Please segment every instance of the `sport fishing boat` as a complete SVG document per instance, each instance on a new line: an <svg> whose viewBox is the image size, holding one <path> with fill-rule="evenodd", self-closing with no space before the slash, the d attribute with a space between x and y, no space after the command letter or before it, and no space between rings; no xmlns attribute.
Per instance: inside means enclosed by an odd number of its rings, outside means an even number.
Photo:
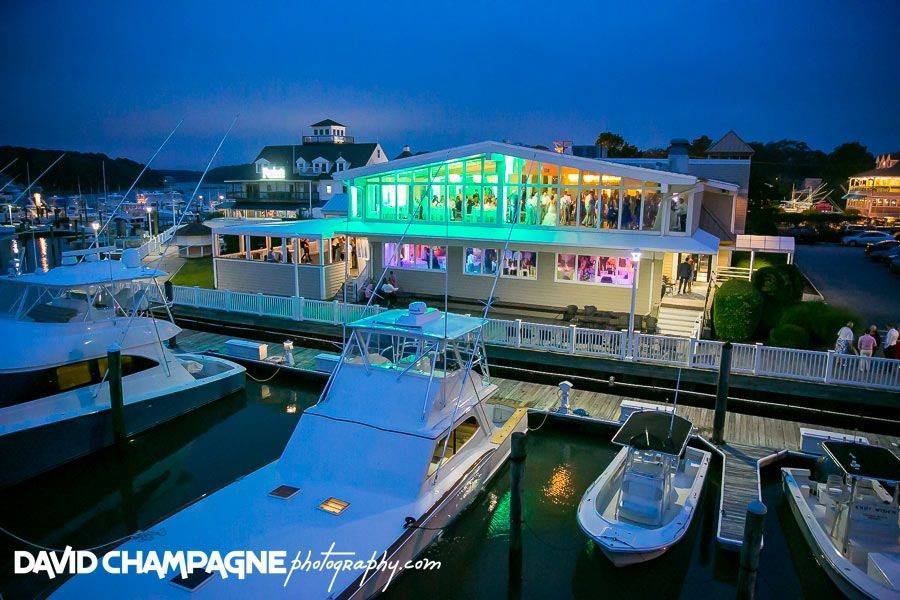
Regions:
<svg viewBox="0 0 900 600"><path fill-rule="evenodd" d="M62 266L44 271L0 277L0 334L6 345L0 356L0 379L3 383L0 399L0 485L11 484L114 443L107 366L107 351L112 345L120 348L125 429L130 436L243 388L245 368L223 359L192 354L176 354L165 345L181 331L174 323L152 316L146 292L164 272L143 266L136 249L124 250L120 261L106 258L115 248L97 248L64 253Z"/></svg>
<svg viewBox="0 0 900 600"><path fill-rule="evenodd" d="M487 402L497 389L491 381L480 334L485 319L442 312L416 301L407 309L390 310L349 324L349 337L318 403L305 411L280 458L156 525L138 539L132 539L118 549L132 554L181 550L285 549L290 563L297 552L312 551L312 562L329 550L348 553L340 557L364 561L382 557L401 566L419 555L475 498L508 457L512 431L525 430L524 410L506 411ZM280 595L303 598L368 598L381 592L397 573L389 569L366 574L363 570L313 570L293 572L288 582L283 575L253 573L242 579L201 570L184 579L179 573L160 580L155 574L112 575L99 571L74 577L56 592L57 597L74 598L116 596L184 598L188 589L194 598L268 598Z"/></svg>
<svg viewBox="0 0 900 600"><path fill-rule="evenodd" d="M900 525L898 521L898 497L900 493L900 460L891 450L873 445L850 442L826 441L821 444L826 457L838 470L821 483L813 480L809 469L782 468L783 486L793 513L817 561L840 590L850 598L900 598Z"/></svg>
<svg viewBox="0 0 900 600"><path fill-rule="evenodd" d="M577 517L582 530L599 545L606 556L618 567L651 560L661 555L681 539L688 530L702 490L710 459L709 452L687 446L692 428L691 421L659 410L632 413L612 439L612 443L623 446L614 459L584 494L578 508Z"/></svg>

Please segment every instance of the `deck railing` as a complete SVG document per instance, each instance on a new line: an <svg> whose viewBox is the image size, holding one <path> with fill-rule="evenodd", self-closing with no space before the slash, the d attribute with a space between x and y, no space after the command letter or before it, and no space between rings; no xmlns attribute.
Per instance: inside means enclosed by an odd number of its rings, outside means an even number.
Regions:
<svg viewBox="0 0 900 600"><path fill-rule="evenodd" d="M176 228L173 226L156 235L151 237L148 241L138 247L139 254L142 259L154 254L158 254L169 240L174 236L175 230Z"/></svg>
<svg viewBox="0 0 900 600"><path fill-rule="evenodd" d="M684 337L635 333L629 337L628 331L613 331L503 319L489 319L484 330L484 339L488 344L584 356L612 358L626 361L710 370L718 370L723 342ZM816 351L772 347L761 344L736 344L732 353L732 371L739 374L774 377L794 380L887 389L900 389L900 360L869 357L837 355L832 351ZM336 324L347 323L385 311L382 307L254 293L180 286L173 286L173 303L178 305L302 321Z"/></svg>

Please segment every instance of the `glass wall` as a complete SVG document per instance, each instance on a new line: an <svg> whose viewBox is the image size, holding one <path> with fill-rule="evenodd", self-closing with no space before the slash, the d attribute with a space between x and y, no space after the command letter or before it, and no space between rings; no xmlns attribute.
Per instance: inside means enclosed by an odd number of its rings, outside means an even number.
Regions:
<svg viewBox="0 0 900 600"><path fill-rule="evenodd" d="M418 244L407 244L385 243L383 254L383 267L400 269L445 271L447 262L447 248L443 246L438 246Z"/></svg>
<svg viewBox="0 0 900 600"><path fill-rule="evenodd" d="M504 278L537 279L537 251L505 250L502 263L498 265L499 249L493 248L465 247L463 257L463 273L469 275L484 275L493 276L497 274L497 268L501 268L500 276Z"/></svg>
<svg viewBox="0 0 900 600"><path fill-rule="evenodd" d="M352 215L374 220L471 223L476 224L516 223L532 226L663 232L664 220L673 218L672 208L667 214L660 183L633 179L497 154L472 157L355 179L351 191ZM678 208L685 216L689 213L686 199L680 199ZM670 225L667 231L685 231L680 220L674 227Z"/></svg>
<svg viewBox="0 0 900 600"><path fill-rule="evenodd" d="M634 273L631 258L573 254L557 254L555 280L558 282L625 287L631 287Z"/></svg>

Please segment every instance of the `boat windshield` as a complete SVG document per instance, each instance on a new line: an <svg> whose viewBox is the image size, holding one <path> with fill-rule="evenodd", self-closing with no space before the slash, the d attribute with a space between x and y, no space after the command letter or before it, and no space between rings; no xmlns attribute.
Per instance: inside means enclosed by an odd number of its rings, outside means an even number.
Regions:
<svg viewBox="0 0 900 600"><path fill-rule="evenodd" d="M144 288L142 284L135 282L119 282L81 287L63 288L47 287L36 285L21 285L13 281L1 281L0 286L0 316L21 321L48 323L62 323L103 320L127 315L137 306L147 304L141 292Z"/></svg>

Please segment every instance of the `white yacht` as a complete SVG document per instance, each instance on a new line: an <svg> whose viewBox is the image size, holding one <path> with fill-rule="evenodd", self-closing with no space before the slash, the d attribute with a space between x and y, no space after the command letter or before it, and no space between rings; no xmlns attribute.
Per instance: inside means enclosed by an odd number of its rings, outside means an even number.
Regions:
<svg viewBox="0 0 900 600"><path fill-rule="evenodd" d="M135 249L123 251L121 260L103 258L112 248L67 252L62 265L48 271L0 276L0 333L6 348L0 355L0 378L3 382L0 398L0 485L11 484L113 443L109 387L106 377L106 353L113 344L121 349L126 430L129 436L243 388L245 368L223 359L190 354L175 354L164 345L181 331L170 321L154 318L147 310L146 289L165 273L142 265Z"/></svg>
<svg viewBox="0 0 900 600"><path fill-rule="evenodd" d="M691 422L674 414L658 411L633 412L611 441L622 447L614 459L586 491L578 507L577 517L582 530L597 543L608 558L618 567L651 560L661 555L681 539L688 530L702 490L710 459L710 452L686 446L692 430Z"/></svg>
<svg viewBox="0 0 900 600"><path fill-rule="evenodd" d="M484 319L445 313L414 302L408 310L392 310L351 323L348 341L319 402L305 411L280 458L153 527L139 540L131 540L119 548L128 552L200 549L287 549L289 561L309 549L314 562L333 545L334 552L351 552L354 561L384 556L400 565L420 554L473 499L509 456L511 432L525 429L524 411L503 410L486 402L497 388L490 380L479 332ZM178 574L161 580L155 575L110 575L100 572L75 577L56 592L57 597L184 597L187 588L194 598L366 598L379 594L396 574L388 570L369 575L360 570L334 571L296 571L286 583L284 575L254 574L242 579L203 572L184 581ZM493 415L503 413L503 423Z"/></svg>
<svg viewBox="0 0 900 600"><path fill-rule="evenodd" d="M900 599L900 523L898 519L898 497L900 493L900 459L888 449L862 443L827 441L821 444L825 454L841 473L830 474L824 482L813 481L809 469L782 468L783 486L793 513L816 559L839 589L850 598Z"/></svg>

